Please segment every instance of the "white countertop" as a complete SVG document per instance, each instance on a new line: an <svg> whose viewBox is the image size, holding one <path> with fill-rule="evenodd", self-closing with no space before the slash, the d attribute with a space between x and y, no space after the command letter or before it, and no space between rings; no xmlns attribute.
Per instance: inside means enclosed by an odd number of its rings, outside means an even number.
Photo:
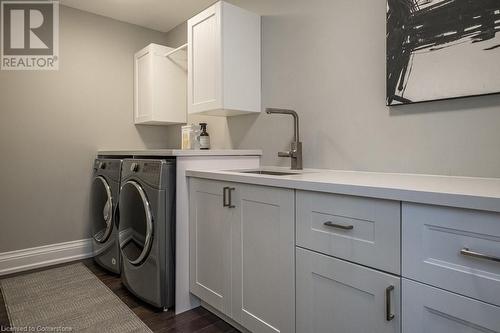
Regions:
<svg viewBox="0 0 500 333"><path fill-rule="evenodd" d="M242 150L232 149L222 150L218 149L210 150L192 150L170 149L146 149L144 150L99 150L97 155L104 156L156 156L160 157L179 156L262 156L262 150Z"/></svg>
<svg viewBox="0 0 500 333"><path fill-rule="evenodd" d="M279 187L351 195L420 203L500 212L500 178L451 177L447 176L363 172L330 170L307 169L298 174L283 176L260 175L239 173L234 171L202 171L188 170L186 176L192 177ZM264 168L265 170L290 171L284 168Z"/></svg>

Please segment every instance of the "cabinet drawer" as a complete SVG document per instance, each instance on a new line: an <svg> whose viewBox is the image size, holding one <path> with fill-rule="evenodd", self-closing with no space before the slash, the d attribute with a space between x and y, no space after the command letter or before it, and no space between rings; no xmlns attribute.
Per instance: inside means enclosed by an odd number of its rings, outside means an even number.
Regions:
<svg viewBox="0 0 500 333"><path fill-rule="evenodd" d="M299 246L396 274L400 274L400 202L394 201L303 191L297 191L296 202L297 217L296 222L296 242Z"/></svg>
<svg viewBox="0 0 500 333"><path fill-rule="evenodd" d="M489 304L415 282L403 279L402 284L402 297L403 333L455 333L459 332L476 333L482 332L495 333L500 333L500 307Z"/></svg>
<svg viewBox="0 0 500 333"><path fill-rule="evenodd" d="M303 333L346 332L365 333L396 333L400 331L401 318L400 313L400 278L358 265L303 249L297 247L296 252L296 333Z"/></svg>
<svg viewBox="0 0 500 333"><path fill-rule="evenodd" d="M500 306L500 263L498 259L500 255L500 214L480 211L417 204L403 203L402 229L403 255L403 276L486 302ZM479 259L474 253L486 256Z"/></svg>

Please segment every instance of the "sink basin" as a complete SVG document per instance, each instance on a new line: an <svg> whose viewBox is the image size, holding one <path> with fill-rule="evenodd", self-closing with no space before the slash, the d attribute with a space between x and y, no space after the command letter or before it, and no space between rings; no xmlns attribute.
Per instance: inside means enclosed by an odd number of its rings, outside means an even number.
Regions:
<svg viewBox="0 0 500 333"><path fill-rule="evenodd" d="M250 171L240 171L240 173L256 174L265 175L283 176L290 175L295 175L299 173L287 172L275 171L257 170L252 170Z"/></svg>

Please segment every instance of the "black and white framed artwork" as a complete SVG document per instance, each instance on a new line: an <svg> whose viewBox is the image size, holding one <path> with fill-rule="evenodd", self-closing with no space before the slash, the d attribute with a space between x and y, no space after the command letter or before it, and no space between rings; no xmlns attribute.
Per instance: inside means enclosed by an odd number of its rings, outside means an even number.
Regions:
<svg viewBox="0 0 500 333"><path fill-rule="evenodd" d="M479 95L500 93L500 0L387 0L387 105L395 105Z"/></svg>

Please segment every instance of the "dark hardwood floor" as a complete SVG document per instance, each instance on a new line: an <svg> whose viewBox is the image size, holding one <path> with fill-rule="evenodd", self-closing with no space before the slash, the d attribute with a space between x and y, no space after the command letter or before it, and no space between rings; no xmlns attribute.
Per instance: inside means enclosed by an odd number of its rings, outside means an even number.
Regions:
<svg viewBox="0 0 500 333"><path fill-rule="evenodd" d="M200 307L175 316L174 311L164 312L146 304L131 294L123 285L119 277L106 271L89 259L82 262L130 308L153 332L170 333L178 332L187 333L237 333L239 331L210 312ZM0 326L4 329L9 326L9 321L3 297L0 289ZM65 265L72 264L72 262L67 264L59 265L27 272L19 273L14 274L0 278L1 279Z"/></svg>

